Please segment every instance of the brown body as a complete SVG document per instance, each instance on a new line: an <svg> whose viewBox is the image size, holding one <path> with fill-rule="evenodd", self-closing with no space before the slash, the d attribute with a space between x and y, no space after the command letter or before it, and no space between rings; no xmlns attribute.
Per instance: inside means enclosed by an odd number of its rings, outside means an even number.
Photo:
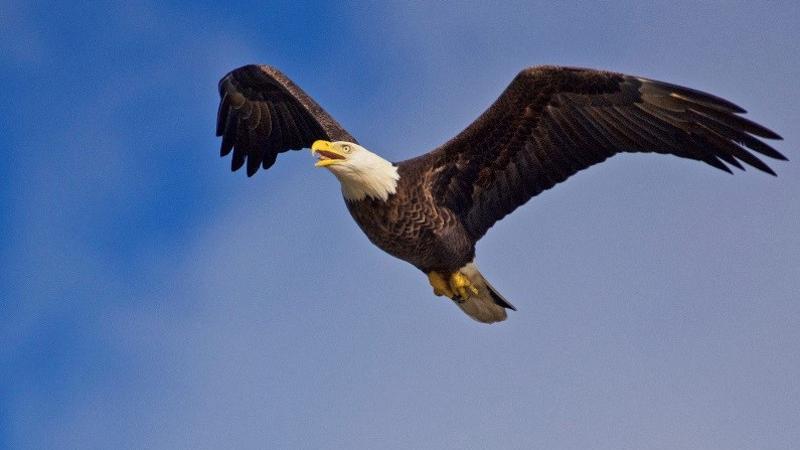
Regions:
<svg viewBox="0 0 800 450"><path fill-rule="evenodd" d="M399 177L397 193L390 196L386 201L370 198L354 201L345 200L351 215L370 240L374 244L391 255L410 263L426 273L436 271L449 273L457 270L473 260L475 255L475 243L467 233L458 216L447 207L437 204L436 199L432 196L430 186L433 181L427 179L432 173L426 170L427 165L421 157L398 164Z"/></svg>

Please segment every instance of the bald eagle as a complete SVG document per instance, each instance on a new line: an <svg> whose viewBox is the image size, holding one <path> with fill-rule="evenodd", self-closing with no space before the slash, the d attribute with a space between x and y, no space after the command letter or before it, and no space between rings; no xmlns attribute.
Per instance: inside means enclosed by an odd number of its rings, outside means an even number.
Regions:
<svg viewBox="0 0 800 450"><path fill-rule="evenodd" d="M317 158L315 166L326 168L338 178L347 208L369 240L384 251L411 264L426 273L435 295L450 297L469 317L486 324L506 319L506 309L515 309L481 274L474 263L476 242L498 221L536 195L580 171L621 152L654 152L698 160L732 174L728 165L744 170L743 163L770 174L776 174L751 151L776 159L787 160L783 155L758 138L781 139L776 133L739 115L746 111L731 102L697 90L635 76L589 69L545 66L528 68L520 72L495 102L481 116L455 137L428 153L393 164L364 147L291 80L272 66L248 65L226 74L218 84L220 98L216 134L222 137L221 156L232 153L232 171L245 167L248 176L273 165L279 153L308 147Z"/></svg>

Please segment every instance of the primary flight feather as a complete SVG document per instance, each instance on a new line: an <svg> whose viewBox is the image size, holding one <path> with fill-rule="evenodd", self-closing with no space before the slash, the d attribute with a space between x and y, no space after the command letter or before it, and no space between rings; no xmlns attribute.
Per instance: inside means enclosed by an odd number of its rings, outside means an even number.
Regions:
<svg viewBox="0 0 800 450"><path fill-rule="evenodd" d="M339 180L348 210L371 241L386 252L408 262L426 273L436 295L449 297L474 320L489 323L506 319L506 309L516 309L484 279L473 262L476 242L498 221L534 196L586 168L621 152L656 152L697 160L731 173L729 165L744 170L743 163L770 174L776 175L755 153L779 160L787 159L761 139L782 139L776 133L741 116L746 111L727 100L696 90L644 78L597 70L546 66L522 70L489 109L457 136L429 153L395 164L360 146L352 136L286 76L271 66L247 65L228 73L219 81L220 102L217 121L217 135L222 137L221 156L233 153L231 166L234 171L246 165L248 175L273 166L279 153L310 147L318 158L315 166L328 168Z"/></svg>

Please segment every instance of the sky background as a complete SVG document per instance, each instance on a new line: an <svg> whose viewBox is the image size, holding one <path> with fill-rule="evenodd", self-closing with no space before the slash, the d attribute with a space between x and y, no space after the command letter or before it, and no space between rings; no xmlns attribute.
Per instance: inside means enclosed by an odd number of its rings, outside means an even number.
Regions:
<svg viewBox="0 0 800 450"><path fill-rule="evenodd" d="M0 448L304 448L791 449L800 441L800 109L800 5L797 1L763 2L463 3L129 2L0 2L0 116L4 118L0 140L0 431ZM246 63L267 63L281 68L369 148L395 161L422 153L448 139L477 117L523 67L540 64L578 65L622 71L711 91L747 108L750 117L785 136L775 147L794 161L770 162L778 178L751 170L731 176L700 163L653 155L620 155L546 192L495 226L479 244L477 261L487 278L518 308L505 323L487 326L473 322L448 301L434 297L423 273L373 247L349 218L333 175L317 169L306 151L282 156L273 168L250 179L219 158L214 130L219 77Z"/></svg>

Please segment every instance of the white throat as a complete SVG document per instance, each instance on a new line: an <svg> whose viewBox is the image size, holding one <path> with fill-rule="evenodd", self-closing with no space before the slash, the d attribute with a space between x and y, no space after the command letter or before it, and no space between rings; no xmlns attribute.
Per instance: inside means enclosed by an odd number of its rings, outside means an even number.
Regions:
<svg viewBox="0 0 800 450"><path fill-rule="evenodd" d="M340 181L343 195L347 201L356 201L369 197L386 201L392 194L396 193L399 176L398 169L388 161L375 154L363 149L353 160L346 163L328 166L329 168Z"/></svg>

